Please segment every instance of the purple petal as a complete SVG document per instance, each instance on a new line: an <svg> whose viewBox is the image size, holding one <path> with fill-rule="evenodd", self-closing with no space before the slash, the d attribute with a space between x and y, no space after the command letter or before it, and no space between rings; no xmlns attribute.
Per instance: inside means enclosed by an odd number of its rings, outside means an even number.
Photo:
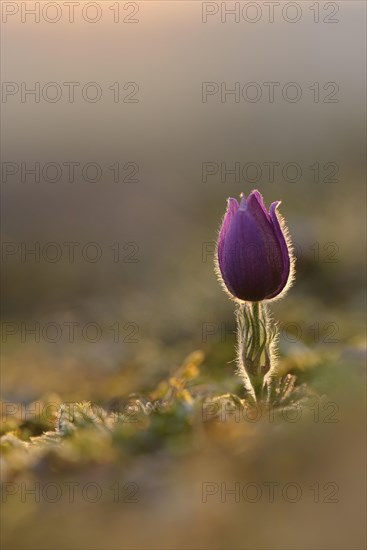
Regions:
<svg viewBox="0 0 367 550"><path fill-rule="evenodd" d="M240 210L245 210L247 207L247 199L244 193L241 194L241 199L239 207Z"/></svg>
<svg viewBox="0 0 367 550"><path fill-rule="evenodd" d="M229 198L227 202L227 210L224 216L218 238L218 260L221 271L223 266L222 261L222 254L224 242L228 231L229 226L234 216L238 210L239 206L238 201L233 198Z"/></svg>
<svg viewBox="0 0 367 550"><path fill-rule="evenodd" d="M249 301L258 301L266 299L281 285L281 270L279 266L282 260L280 247L271 222L265 214L256 196L251 194L245 203L241 202L241 206L231 221L221 248L221 260L220 267L224 281L229 291L239 299Z"/></svg>
<svg viewBox="0 0 367 550"><path fill-rule="evenodd" d="M260 229L266 233L268 233L270 228L272 228L272 223L269 214L266 209L263 203L261 195L257 192L252 192L249 196L246 203L246 207L256 221Z"/></svg>
<svg viewBox="0 0 367 550"><path fill-rule="evenodd" d="M271 220L275 233L278 242L281 250L282 260L282 269L281 284L276 290L270 297L271 298L279 294L283 289L286 285L289 277L290 269L290 257L286 240L278 219L276 212L277 208L282 201L276 201L271 204L270 209L270 216Z"/></svg>
<svg viewBox="0 0 367 550"><path fill-rule="evenodd" d="M268 220L269 221L270 221L270 217L268 212L265 206L262 195L260 193L258 190L253 190L250 196L252 196L253 195L256 199L262 210Z"/></svg>

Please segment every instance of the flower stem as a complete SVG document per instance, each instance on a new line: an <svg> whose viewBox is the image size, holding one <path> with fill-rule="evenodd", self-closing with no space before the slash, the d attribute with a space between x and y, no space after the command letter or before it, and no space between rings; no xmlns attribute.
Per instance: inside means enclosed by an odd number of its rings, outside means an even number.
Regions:
<svg viewBox="0 0 367 550"><path fill-rule="evenodd" d="M267 307L261 302L241 303L237 311L238 337L238 373L242 379L247 393L254 401L263 400L267 389L265 386L265 377L273 367L274 359L274 355L273 350L277 333L276 328L272 323Z"/></svg>
<svg viewBox="0 0 367 550"><path fill-rule="evenodd" d="M260 334L261 330L260 330L259 307L259 302L252 302L251 305L253 322L254 332L254 341L255 355L258 350L259 350L260 346ZM256 370L254 374L257 376L259 375L259 371L260 363L255 361L255 365L254 366Z"/></svg>

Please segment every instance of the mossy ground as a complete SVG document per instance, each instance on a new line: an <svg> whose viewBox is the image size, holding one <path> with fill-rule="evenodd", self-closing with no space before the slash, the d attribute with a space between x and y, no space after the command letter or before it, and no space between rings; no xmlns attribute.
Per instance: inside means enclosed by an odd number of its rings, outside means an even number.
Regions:
<svg viewBox="0 0 367 550"><path fill-rule="evenodd" d="M3 403L2 467L4 515L7 525L5 548L105 549L198 548L279 548L281 537L285 542L283 548L362 548L362 518L350 513L349 498L363 510L363 491L360 485L363 394L363 379L357 353L351 354L347 362L335 354L332 360L320 359L315 367L309 364L310 348L303 346L304 356L299 355L294 388L275 406L254 406L242 399L242 389L234 376L225 382L210 379L205 365L206 359L200 350L190 354L179 368L173 369L169 376L139 394L121 395L103 402L63 402L58 394L48 395L24 407ZM297 483L303 497L294 503L281 493L289 483ZM275 507L268 494L269 482L276 484ZM340 522L346 513L353 529L347 531ZM327 501L335 488L337 501ZM261 492L259 500L254 501L254 490ZM315 502L315 486L322 495ZM236 487L237 494L225 492Z"/></svg>

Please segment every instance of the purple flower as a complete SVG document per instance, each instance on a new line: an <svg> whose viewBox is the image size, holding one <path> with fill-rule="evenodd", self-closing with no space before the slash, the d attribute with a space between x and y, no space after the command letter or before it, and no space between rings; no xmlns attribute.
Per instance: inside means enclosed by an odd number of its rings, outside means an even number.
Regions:
<svg viewBox="0 0 367 550"><path fill-rule="evenodd" d="M281 226L275 210L281 201L272 202L268 213L264 204L261 194L255 189L247 198L243 195L240 204L233 198L229 198L227 211L224 217L219 235L217 251L218 257L218 265L224 284L231 295L240 300L253 302L272 299L280 294L289 280L292 262L286 238L286 227Z"/></svg>

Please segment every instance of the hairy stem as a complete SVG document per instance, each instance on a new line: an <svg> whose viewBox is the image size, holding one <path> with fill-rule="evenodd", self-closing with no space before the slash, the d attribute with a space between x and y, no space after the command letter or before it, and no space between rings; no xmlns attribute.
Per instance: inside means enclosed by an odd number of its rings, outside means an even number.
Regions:
<svg viewBox="0 0 367 550"><path fill-rule="evenodd" d="M238 329L238 374L242 377L246 392L255 401L262 400L265 396L265 392L270 397L270 393L265 383L265 377L273 367L274 357L273 351L277 332L271 321L271 318L265 305L262 302L240 303L236 314ZM272 380L268 375L267 380Z"/></svg>

